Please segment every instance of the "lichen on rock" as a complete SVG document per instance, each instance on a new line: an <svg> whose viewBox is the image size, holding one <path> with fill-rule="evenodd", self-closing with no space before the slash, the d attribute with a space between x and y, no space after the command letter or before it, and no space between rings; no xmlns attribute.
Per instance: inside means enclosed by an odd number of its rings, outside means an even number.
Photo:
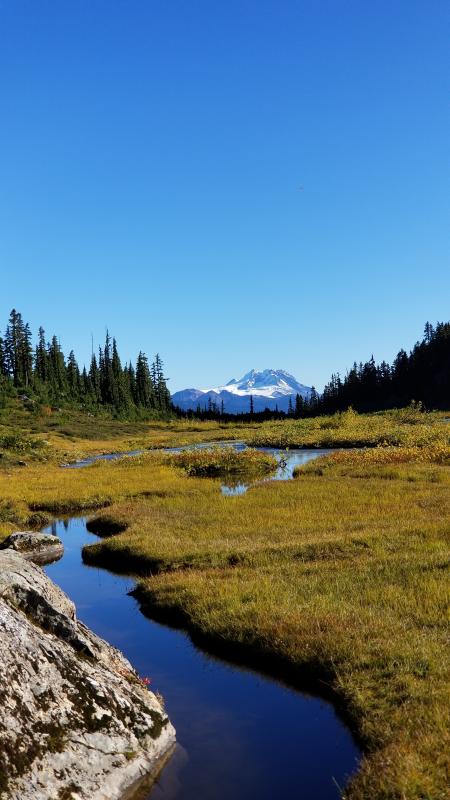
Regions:
<svg viewBox="0 0 450 800"><path fill-rule="evenodd" d="M64 546L62 541L59 537L52 534L29 531L17 531L8 536L1 544L0 549L8 549L19 553L26 559L41 565L52 562L61 558L64 552Z"/></svg>
<svg viewBox="0 0 450 800"><path fill-rule="evenodd" d="M5 800L71 800L111 800L122 797L140 779L156 770L175 742L175 732L160 702L147 688L121 653L94 634L77 619L73 603L37 566L10 549L0 552L0 799Z"/></svg>

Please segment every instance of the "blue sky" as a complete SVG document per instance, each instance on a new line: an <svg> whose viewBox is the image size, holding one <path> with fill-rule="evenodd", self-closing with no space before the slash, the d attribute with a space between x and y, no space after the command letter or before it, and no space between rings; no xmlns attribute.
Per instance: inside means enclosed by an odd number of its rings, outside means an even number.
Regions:
<svg viewBox="0 0 450 800"><path fill-rule="evenodd" d="M448 266L449 109L448 104L450 5L442 0L379 0L375 3L346 0L225 0L0 0L0 326L15 305L35 330L41 323L49 335L56 331L66 352L73 347L81 362L89 359L92 333L96 342L103 340L106 325L117 338L123 358L134 357L139 349L162 354L172 389L220 384L255 367L286 368L302 381L321 388L333 370L344 372L354 359L391 359L402 345L409 348L421 335L425 320L449 319L450 273Z"/></svg>

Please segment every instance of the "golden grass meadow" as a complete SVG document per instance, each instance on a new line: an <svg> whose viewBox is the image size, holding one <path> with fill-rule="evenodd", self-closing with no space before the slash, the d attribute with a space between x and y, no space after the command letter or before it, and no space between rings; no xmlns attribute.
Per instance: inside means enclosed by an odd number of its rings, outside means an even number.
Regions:
<svg viewBox="0 0 450 800"><path fill-rule="evenodd" d="M0 472L0 529L3 535L19 527L41 527L52 515L91 514L90 529L105 537L83 551L85 561L136 575L139 599L146 612L181 623L206 646L284 676L297 687L311 687L332 697L362 744L364 755L359 770L343 793L354 800L443 800L448 797L450 708L449 649L450 428L442 414L422 414L415 409L371 415L344 414L307 420L246 426L193 423L145 423L113 430L107 421L96 426L96 439L79 418L67 419L65 430L49 427L48 419L20 425L20 435L32 441L46 439L42 446L3 447ZM294 481L257 483L241 496L227 497L220 493L220 451L209 450L206 456L164 454L160 447L240 438L254 445L364 447L341 450L297 470ZM62 469L59 464L90 453L146 447L146 453L79 469ZM198 477L201 458L216 470L216 477ZM12 434L10 428L2 427L0 437Z"/></svg>

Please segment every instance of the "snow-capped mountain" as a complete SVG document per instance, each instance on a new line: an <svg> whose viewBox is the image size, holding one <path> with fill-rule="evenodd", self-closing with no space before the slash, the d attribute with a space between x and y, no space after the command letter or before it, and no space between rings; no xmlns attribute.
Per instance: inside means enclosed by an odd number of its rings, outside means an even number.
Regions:
<svg viewBox="0 0 450 800"><path fill-rule="evenodd" d="M266 408L288 411L289 399L294 403L297 393L304 398L310 395L311 388L300 383L290 374L283 370L276 370L266 369L262 371L257 371L253 369L237 380L232 378L227 384L208 389L188 389L177 392L172 395L173 404L185 410L195 409L199 406L203 409L208 409L209 400L220 408L223 400L223 408L226 413L236 413L249 412L251 395L253 398L254 411L262 411Z"/></svg>

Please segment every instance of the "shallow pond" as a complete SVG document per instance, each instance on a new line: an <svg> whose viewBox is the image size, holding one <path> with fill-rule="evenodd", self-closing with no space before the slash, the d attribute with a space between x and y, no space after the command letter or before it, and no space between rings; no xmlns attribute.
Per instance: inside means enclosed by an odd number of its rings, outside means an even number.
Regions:
<svg viewBox="0 0 450 800"><path fill-rule="evenodd" d="M154 787L147 794L148 800L273 800L280 798L298 798L302 800L336 800L349 775L356 769L360 753L350 734L329 703L293 690L276 681L208 655L193 645L187 634L160 624L143 616L135 599L127 594L135 585L131 579L117 576L107 571L84 565L81 558L81 547L97 538L86 530L85 519L75 518L68 521L55 522L50 529L64 540L65 554L61 560L46 567L46 572L76 603L78 616L98 634L123 651L142 677L151 677L151 688L163 694L169 715L177 730L178 747Z"/></svg>

